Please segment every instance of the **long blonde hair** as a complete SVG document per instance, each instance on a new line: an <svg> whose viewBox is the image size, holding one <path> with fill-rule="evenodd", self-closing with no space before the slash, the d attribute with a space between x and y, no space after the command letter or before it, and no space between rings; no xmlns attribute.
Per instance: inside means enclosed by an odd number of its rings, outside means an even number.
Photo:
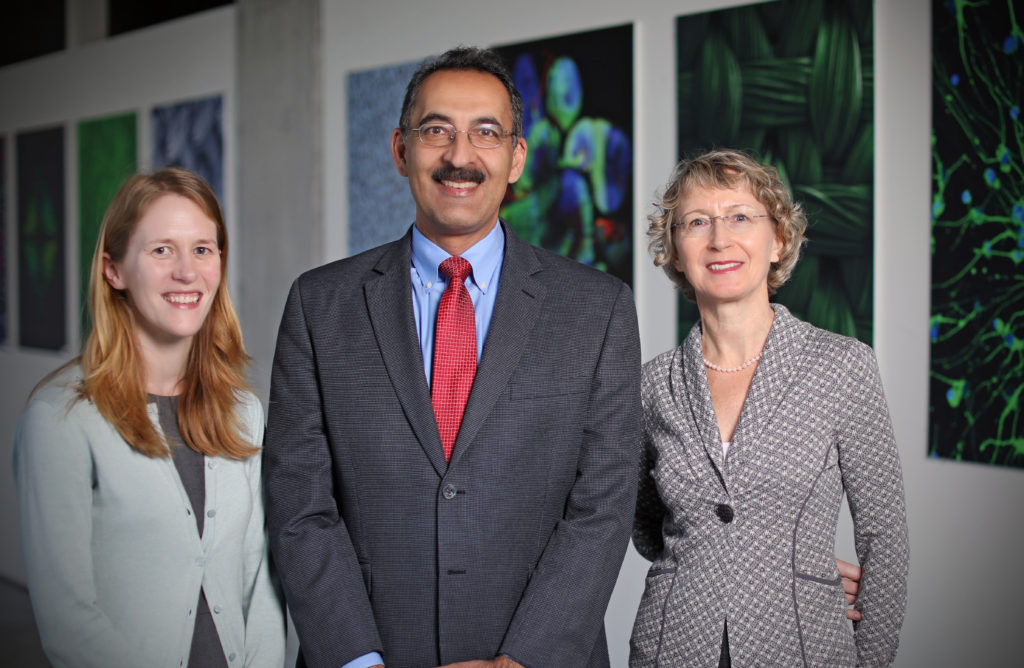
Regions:
<svg viewBox="0 0 1024 668"><path fill-rule="evenodd" d="M123 291L111 287L103 273L105 252L115 263L123 260L131 236L148 207L161 196L173 193L195 203L216 225L221 267L221 280L206 318L193 340L183 379L184 389L178 400L178 425L184 443L201 454L245 458L259 451L255 444L246 441L238 411L241 394L249 390L244 371L250 359L244 349L240 327L228 293L225 270L228 252L226 228L218 200L209 185L195 173L181 168L169 168L150 174L135 174L124 183L105 212L92 260L89 281L89 302L93 325L80 358L82 380L77 392L80 399L89 400L135 450L150 457L169 456L169 449L148 415L144 367L135 333L135 314Z"/></svg>

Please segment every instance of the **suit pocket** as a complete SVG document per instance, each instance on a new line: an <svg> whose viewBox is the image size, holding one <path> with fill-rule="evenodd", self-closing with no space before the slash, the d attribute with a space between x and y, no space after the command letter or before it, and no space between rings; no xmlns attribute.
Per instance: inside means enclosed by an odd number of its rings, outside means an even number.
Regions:
<svg viewBox="0 0 1024 668"><path fill-rule="evenodd" d="M656 665L665 617L665 607L674 582L677 570L675 567L653 567L649 570L646 580L644 593L640 603L630 640L630 653L629 664L630 668L644 668Z"/></svg>
<svg viewBox="0 0 1024 668"><path fill-rule="evenodd" d="M807 666L853 666L856 661L856 652L851 627L845 615L846 605L841 580L829 581L796 573L794 587L801 642Z"/></svg>
<svg viewBox="0 0 1024 668"><path fill-rule="evenodd" d="M510 386L509 396L511 400L519 400L562 397L582 394L586 391L583 382L573 382L569 379L565 379L561 382L551 382L551 378L540 381L514 381Z"/></svg>

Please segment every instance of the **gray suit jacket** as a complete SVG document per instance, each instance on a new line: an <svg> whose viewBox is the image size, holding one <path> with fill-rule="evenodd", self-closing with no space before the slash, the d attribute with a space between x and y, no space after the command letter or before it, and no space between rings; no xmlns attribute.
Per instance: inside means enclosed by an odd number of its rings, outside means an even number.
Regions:
<svg viewBox="0 0 1024 668"><path fill-rule="evenodd" d="M679 348L661 355L644 366L642 387L645 464L642 470L633 539L639 552L652 561L631 641L631 666L717 666L723 626L727 619L730 651L734 666L886 665L894 659L905 608L908 561L908 542L900 464L874 355L869 346L798 321L783 306L775 305L775 320L750 389L728 455L724 457L702 357L699 322ZM837 520L844 490L854 519L856 550L864 572L858 604L864 617L851 634L841 581L833 559Z"/></svg>
<svg viewBox="0 0 1024 668"><path fill-rule="evenodd" d="M639 450L639 346L635 310L629 288L615 278L522 242L506 227L506 248L499 291L486 344L449 466L445 464L415 331L410 282L411 233L401 240L306 273L294 283L282 319L274 365L265 453L265 471L271 544L307 665L335 668L369 651L381 651L388 668L419 668L506 653L533 668L608 665L602 620L628 540L636 491L635 473Z"/></svg>

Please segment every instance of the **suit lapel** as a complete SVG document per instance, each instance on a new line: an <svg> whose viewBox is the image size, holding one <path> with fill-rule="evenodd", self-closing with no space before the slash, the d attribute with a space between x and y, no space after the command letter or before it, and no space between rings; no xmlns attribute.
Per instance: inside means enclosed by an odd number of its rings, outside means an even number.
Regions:
<svg viewBox="0 0 1024 668"><path fill-rule="evenodd" d="M426 381L412 306L410 270L411 231L385 254L373 269L379 275L365 282L364 291L371 323L388 375L405 414L418 440L439 476L444 476L447 469Z"/></svg>
<svg viewBox="0 0 1024 668"><path fill-rule="evenodd" d="M502 223L505 236L505 256L502 266L498 295L488 331L487 339L453 451L451 465L455 464L471 443L507 385L527 345L546 295L546 287L534 276L542 269L532 247L521 240L506 226Z"/></svg>

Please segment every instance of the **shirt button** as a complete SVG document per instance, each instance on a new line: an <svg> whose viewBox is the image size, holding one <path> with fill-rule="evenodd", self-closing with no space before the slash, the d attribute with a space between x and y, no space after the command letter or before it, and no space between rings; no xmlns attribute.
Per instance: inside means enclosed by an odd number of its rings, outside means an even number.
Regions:
<svg viewBox="0 0 1024 668"><path fill-rule="evenodd" d="M208 463L208 468L212 470L217 468L217 462L213 460L209 460Z"/></svg>
<svg viewBox="0 0 1024 668"><path fill-rule="evenodd" d="M206 561L204 557L197 557L195 560L195 565L201 567L205 565Z"/></svg>
<svg viewBox="0 0 1024 668"><path fill-rule="evenodd" d="M216 516L216 512L218 512L214 509L210 509L212 510L207 511L207 517L212 518Z"/></svg>
<svg viewBox="0 0 1024 668"><path fill-rule="evenodd" d="M228 660L230 661L234 661L236 657L236 654L233 652L228 655Z"/></svg>
<svg viewBox="0 0 1024 668"><path fill-rule="evenodd" d="M213 611L216 615L217 614L221 613L222 609L220 605L216 605L213 607Z"/></svg>
<svg viewBox="0 0 1024 668"><path fill-rule="evenodd" d="M443 487L442 493L443 497L448 501L456 497L457 491L454 485L448 484Z"/></svg>
<svg viewBox="0 0 1024 668"><path fill-rule="evenodd" d="M734 519L734 511L728 504L718 504L716 508L716 514L721 522L728 524Z"/></svg>

